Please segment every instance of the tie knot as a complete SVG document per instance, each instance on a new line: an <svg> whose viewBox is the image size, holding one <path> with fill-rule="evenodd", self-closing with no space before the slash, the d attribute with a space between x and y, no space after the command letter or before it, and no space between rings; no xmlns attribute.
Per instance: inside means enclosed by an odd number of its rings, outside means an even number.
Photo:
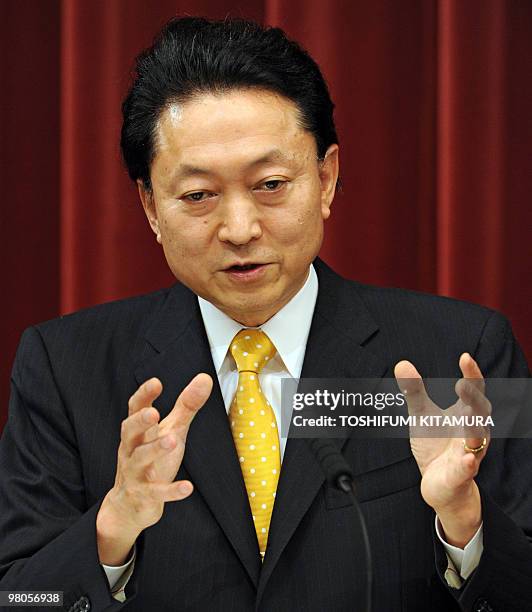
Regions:
<svg viewBox="0 0 532 612"><path fill-rule="evenodd" d="M266 334L260 330L254 329L243 329L233 337L230 347L230 351L236 363L239 372L246 371L254 372L258 374L264 366L276 353L276 348Z"/></svg>

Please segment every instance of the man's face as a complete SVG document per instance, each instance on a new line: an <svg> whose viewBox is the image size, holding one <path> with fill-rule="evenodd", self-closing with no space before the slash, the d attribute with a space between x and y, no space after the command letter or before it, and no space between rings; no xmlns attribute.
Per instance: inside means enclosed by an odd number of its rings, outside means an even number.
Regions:
<svg viewBox="0 0 532 612"><path fill-rule="evenodd" d="M163 248L168 263L176 278L238 322L248 326L260 325L269 319L289 301L305 283L310 264L320 250L323 234L323 220L328 218L338 173L338 146L331 145L323 162L318 161L315 138L297 124L297 107L288 99L263 90L238 90L219 95L205 94L182 105L171 105L161 114L151 170L152 193L147 193L139 180L139 190L150 224Z"/></svg>

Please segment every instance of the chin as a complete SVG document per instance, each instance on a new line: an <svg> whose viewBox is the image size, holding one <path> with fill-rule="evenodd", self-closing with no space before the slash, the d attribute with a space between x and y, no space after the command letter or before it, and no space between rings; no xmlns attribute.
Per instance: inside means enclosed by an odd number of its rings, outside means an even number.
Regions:
<svg viewBox="0 0 532 612"><path fill-rule="evenodd" d="M272 316L267 314L270 309L264 307L264 303L260 301L254 301L243 306L242 304L232 307L219 307L232 318L246 326L259 326Z"/></svg>

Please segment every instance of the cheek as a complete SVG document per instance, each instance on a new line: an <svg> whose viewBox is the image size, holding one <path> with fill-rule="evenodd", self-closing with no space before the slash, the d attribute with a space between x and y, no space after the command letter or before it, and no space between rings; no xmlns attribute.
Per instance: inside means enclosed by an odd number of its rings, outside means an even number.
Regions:
<svg viewBox="0 0 532 612"><path fill-rule="evenodd" d="M297 198L290 207L292 220L291 229L298 234L300 243L313 243L321 234L322 230L321 199L320 184L316 177L310 176L301 186Z"/></svg>
<svg viewBox="0 0 532 612"><path fill-rule="evenodd" d="M295 250L303 248L307 245L314 245L317 241L321 240L323 229L323 225L320 210L317 204L312 205L305 204L295 207L289 207L280 219L278 217L272 225L273 230L279 241Z"/></svg>
<svg viewBox="0 0 532 612"><path fill-rule="evenodd" d="M171 259L197 257L205 253L211 241L211 237L212 231L208 219L195 219L185 218L181 215L176 215L167 216L163 219L161 231L165 253ZM194 260L191 260L192 265Z"/></svg>

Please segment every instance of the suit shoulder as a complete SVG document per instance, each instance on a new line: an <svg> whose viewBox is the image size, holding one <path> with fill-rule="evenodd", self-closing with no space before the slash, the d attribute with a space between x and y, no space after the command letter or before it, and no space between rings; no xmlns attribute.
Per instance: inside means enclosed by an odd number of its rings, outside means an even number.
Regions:
<svg viewBox="0 0 532 612"><path fill-rule="evenodd" d="M68 335L75 334L79 339L88 334L92 335L97 334L105 335L111 332L117 332L122 329L142 328L148 316L157 311L164 302L172 288L165 288L150 293L111 301L89 307L42 322L33 327L44 339L52 339L59 334Z"/></svg>
<svg viewBox="0 0 532 612"><path fill-rule="evenodd" d="M420 307L429 307L433 305L453 310L460 309L473 312L481 316L489 316L498 311L483 305L456 298L445 296L409 289L394 287L386 287L361 283L357 281L349 281L357 290L361 296L369 301L379 302L383 299L396 303L399 307L402 303L407 307L411 308L417 305Z"/></svg>
<svg viewBox="0 0 532 612"><path fill-rule="evenodd" d="M455 336L461 330L478 334L482 332L488 323L501 328L509 328L509 323L505 316L491 308L478 304L459 299L406 289L398 288L373 286L351 281L353 286L368 309L379 324L385 324L390 321L404 325L410 323L419 328L425 328L429 326L433 328L450 329Z"/></svg>
<svg viewBox="0 0 532 612"><path fill-rule="evenodd" d="M372 346L392 363L405 358L422 367L424 376L435 377L459 377L461 374L457 366L459 356L464 352L468 352L474 357L486 377L530 377L524 354L514 336L510 321L497 310L462 300L403 289L382 288L353 282L353 289L378 327L378 332L373 337Z"/></svg>

